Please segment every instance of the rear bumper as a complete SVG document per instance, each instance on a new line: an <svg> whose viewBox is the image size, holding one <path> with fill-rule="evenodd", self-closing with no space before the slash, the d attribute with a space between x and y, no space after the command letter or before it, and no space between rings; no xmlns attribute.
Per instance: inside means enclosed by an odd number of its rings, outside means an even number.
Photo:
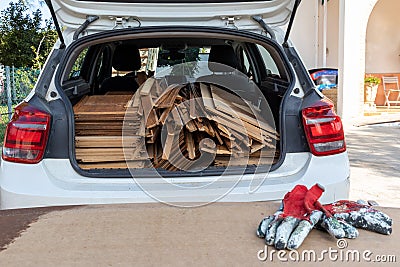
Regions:
<svg viewBox="0 0 400 267"><path fill-rule="evenodd" d="M317 182L323 185L326 190L320 201L325 203L340 199L346 199L349 195L349 165L347 152L336 155L323 157L312 156L308 153L295 153L286 155L284 163L276 170L267 174L238 176L231 175L215 182L215 177L200 177L163 179L162 183L151 178L138 179L120 178L91 178L80 176L71 166L68 159L45 159L41 163L33 165L12 163L3 161L1 166L0 179L0 189L1 209L83 204L134 203L162 202L175 203L189 202L202 203L217 201L237 202L279 200L297 184L303 184L309 187ZM211 187L202 186L214 180ZM196 187L188 189L188 185ZM254 186L258 186L255 191Z"/></svg>

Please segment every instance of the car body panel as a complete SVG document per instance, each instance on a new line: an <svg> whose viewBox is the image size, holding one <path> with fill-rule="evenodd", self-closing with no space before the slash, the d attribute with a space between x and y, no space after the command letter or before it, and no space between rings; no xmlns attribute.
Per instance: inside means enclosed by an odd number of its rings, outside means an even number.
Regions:
<svg viewBox="0 0 400 267"><path fill-rule="evenodd" d="M91 1L69 0L52 0L52 2L57 19L62 26L74 31L80 27L85 21L88 16L98 16L99 18L88 27L87 33L96 32L124 27L153 26L197 26L204 25L220 27L231 27L239 29L261 29L258 23L253 20L252 16L257 15L262 16L263 20L270 26L283 26L289 21L295 0L246 1L171 1L171 3L167 1Z"/></svg>
<svg viewBox="0 0 400 267"><path fill-rule="evenodd" d="M110 203L142 203L159 201L160 200L149 195L135 180L127 178L87 178L76 173L67 159L45 159L38 164L30 165L7 162L3 161L0 176L2 186L0 195L2 209L47 206ZM279 169L266 174L258 174L265 176L265 180L255 192L250 192L249 188L252 175L244 175L236 185L228 191L220 180L214 189L201 189L194 191L182 190L178 185L188 183L193 184L202 182L213 177L174 178L173 182L178 186L174 190L169 190L167 186L155 182L148 178L139 182L148 182L147 188L156 189L164 201L168 201L170 204L188 202L200 203L212 199L223 202L237 202L256 201L279 200L297 184L303 184L309 187L317 182L323 184L326 189L321 201L327 203L338 199L347 198L349 190L349 169L347 165L337 169L337 165L342 166L344 162L348 162L347 152L335 155L323 157L316 157L308 153L293 153L287 154L285 161ZM223 179L238 179L234 175Z"/></svg>

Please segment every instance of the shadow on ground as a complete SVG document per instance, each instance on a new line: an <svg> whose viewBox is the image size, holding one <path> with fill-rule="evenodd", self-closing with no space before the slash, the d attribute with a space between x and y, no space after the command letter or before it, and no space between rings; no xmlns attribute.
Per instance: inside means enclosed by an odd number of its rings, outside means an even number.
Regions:
<svg viewBox="0 0 400 267"><path fill-rule="evenodd" d="M392 124L392 126L365 126L351 129L346 132L346 139L350 162L351 167L367 168L388 177L399 176L400 168L400 125Z"/></svg>

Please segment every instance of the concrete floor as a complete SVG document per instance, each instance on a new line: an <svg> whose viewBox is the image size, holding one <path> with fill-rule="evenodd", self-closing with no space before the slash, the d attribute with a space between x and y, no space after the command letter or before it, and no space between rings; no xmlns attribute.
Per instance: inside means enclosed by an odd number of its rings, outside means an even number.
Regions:
<svg viewBox="0 0 400 267"><path fill-rule="evenodd" d="M400 123L390 123L388 124L374 125L355 127L349 126L345 128L347 146L350 160L351 172L351 184L350 199L376 200L381 206L396 207L400 207Z"/></svg>
<svg viewBox="0 0 400 267"><path fill-rule="evenodd" d="M158 203L151 204L108 205L79 207L66 210L52 211L41 215L18 237L0 253L0 266L180 266L269 266L273 265L322 266L368 266L369 261L376 261L378 257L385 256L386 261L390 258L391 263L387 262L383 266L395 266L394 261L399 261L399 231L400 209L380 208L395 221L392 235L388 236L360 230L360 236L356 239L338 241L325 232L313 230L298 251L299 255L306 255L303 251L314 251L316 258L296 258L296 252L283 251L279 255L273 247L266 247L264 240L257 237L255 233L260 220L267 215L271 214L279 207L278 203L252 202L254 203L217 203L197 208L177 208ZM1 211L6 216L14 216L31 214L32 210L20 210L18 214ZM354 251L358 251L360 258L351 258ZM263 262L258 257L262 258L268 256ZM322 251L333 251L331 254Z"/></svg>

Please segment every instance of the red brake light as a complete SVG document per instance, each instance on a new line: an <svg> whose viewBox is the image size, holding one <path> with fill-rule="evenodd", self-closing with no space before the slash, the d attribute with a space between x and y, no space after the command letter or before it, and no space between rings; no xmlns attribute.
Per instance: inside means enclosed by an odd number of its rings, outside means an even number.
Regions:
<svg viewBox="0 0 400 267"><path fill-rule="evenodd" d="M346 150L346 146L344 138L343 126L340 117L333 111L333 104L324 99L317 102L313 105L302 110L303 123L307 138L311 151L315 155L320 156L331 155L343 152Z"/></svg>
<svg viewBox="0 0 400 267"><path fill-rule="evenodd" d="M29 163L33 164L41 161L46 147L50 124L51 115L47 113L30 106L25 101L15 108L15 112L11 120L7 126L3 148L2 158L7 161L23 163Z"/></svg>

